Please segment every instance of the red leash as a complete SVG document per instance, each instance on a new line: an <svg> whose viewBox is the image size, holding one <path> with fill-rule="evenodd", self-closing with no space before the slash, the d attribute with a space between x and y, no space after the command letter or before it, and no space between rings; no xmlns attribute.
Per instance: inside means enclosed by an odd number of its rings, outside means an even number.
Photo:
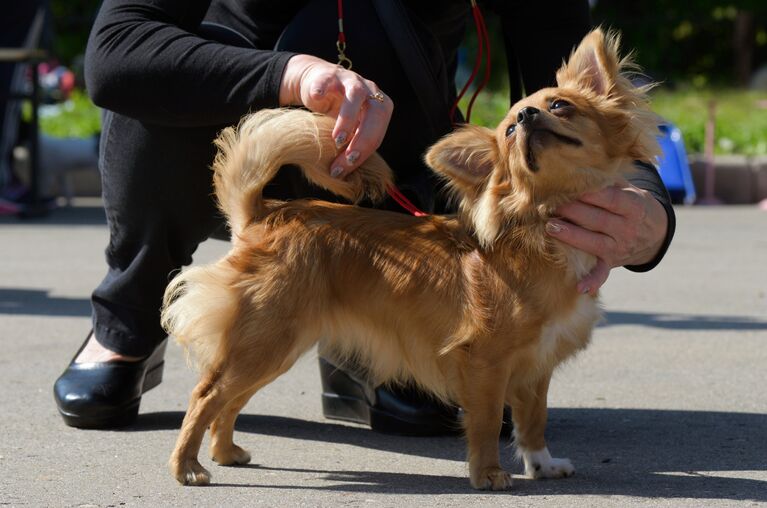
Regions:
<svg viewBox="0 0 767 508"><path fill-rule="evenodd" d="M418 208L410 201L408 199L395 185L392 185L386 189L387 194L399 204L403 208L413 215L417 217L423 217L431 215L422 211Z"/></svg>
<svg viewBox="0 0 767 508"><path fill-rule="evenodd" d="M471 111L476 98L489 81L491 68L491 61L489 37L483 16L475 0L470 0L472 12L478 37L478 45L474 68L468 80L457 97L449 112L451 122L453 122L455 112L461 99L477 77L483 56L485 57L485 71L482 83L475 90L469 103L465 119L466 123L470 122ZM339 64L348 69L352 69L352 61L345 55L346 43L343 22L343 0L337 0L338 20L338 26L339 30L337 44ZM418 208L393 184L387 188L387 194L403 208L416 217L430 216Z"/></svg>
<svg viewBox="0 0 767 508"><path fill-rule="evenodd" d="M485 63L485 71L482 83L477 88L474 92L467 108L465 119L465 123L470 123L471 110L475 101L479 94L489 81L491 70L491 58L489 38L483 16L475 0L471 0L471 7L477 33L477 42L478 44L474 67L470 76L466 83L457 97L450 111L450 118L452 123L455 117L454 114L458 106L458 104L478 75L482 60L484 55Z"/></svg>

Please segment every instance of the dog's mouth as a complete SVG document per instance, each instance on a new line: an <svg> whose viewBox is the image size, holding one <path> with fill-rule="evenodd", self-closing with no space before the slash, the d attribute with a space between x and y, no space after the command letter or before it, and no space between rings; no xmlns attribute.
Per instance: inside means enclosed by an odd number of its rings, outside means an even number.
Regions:
<svg viewBox="0 0 767 508"><path fill-rule="evenodd" d="M538 140L542 137L550 137L562 143L578 147L582 146L583 144L579 139L559 133L549 129L541 128L531 129L526 136L526 160L528 167L531 171L536 172L540 169L536 159L535 152L532 145L533 140Z"/></svg>

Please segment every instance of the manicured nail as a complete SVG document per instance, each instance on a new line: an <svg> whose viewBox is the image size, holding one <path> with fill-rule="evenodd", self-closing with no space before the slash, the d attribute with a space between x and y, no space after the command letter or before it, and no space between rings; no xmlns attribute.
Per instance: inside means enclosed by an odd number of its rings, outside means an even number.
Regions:
<svg viewBox="0 0 767 508"><path fill-rule="evenodd" d="M346 155L347 162L350 164L354 164L359 159L360 155L361 154L357 151L353 151Z"/></svg>
<svg viewBox="0 0 767 508"><path fill-rule="evenodd" d="M337 147L341 147L345 142L347 137L347 133L345 132L340 132L335 139L336 148Z"/></svg>
<svg viewBox="0 0 767 508"><path fill-rule="evenodd" d="M564 226L560 223L551 221L546 223L545 228L548 233L552 234L556 234L560 233L564 230Z"/></svg>
<svg viewBox="0 0 767 508"><path fill-rule="evenodd" d="M343 168L340 166L336 166L332 168L330 175L334 178L338 178L343 172Z"/></svg>

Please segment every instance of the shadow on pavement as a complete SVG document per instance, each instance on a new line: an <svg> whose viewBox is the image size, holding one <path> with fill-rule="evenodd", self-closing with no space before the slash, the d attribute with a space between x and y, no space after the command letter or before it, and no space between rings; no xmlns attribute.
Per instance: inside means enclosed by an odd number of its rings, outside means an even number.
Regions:
<svg viewBox="0 0 767 508"><path fill-rule="evenodd" d="M91 307L89 298L72 298L52 297L47 290L15 288L0 288L0 314L59 316L67 316L86 317L91 315Z"/></svg>
<svg viewBox="0 0 767 508"><path fill-rule="evenodd" d="M22 218L8 215L4 216L0 215L0 225L18 225L22 226L39 225L106 225L106 217L102 205L96 206L79 206L58 208L51 211L48 215L38 218Z"/></svg>
<svg viewBox="0 0 767 508"><path fill-rule="evenodd" d="M280 473L302 473L310 475L322 475L322 481L334 483L333 485L321 486L278 486L266 484L230 484L213 482L209 487L236 487L295 490L310 490L373 493L377 492L391 494L472 494L476 492L469 487L468 472L466 477L369 471L330 470L291 468L276 468L252 464L243 466L238 466L265 472ZM224 476L223 472L215 477ZM254 475L262 476L255 472Z"/></svg>
<svg viewBox="0 0 767 508"><path fill-rule="evenodd" d="M547 435L554 455L572 458L578 472L575 477L564 480L536 481L517 479L510 494L541 495L610 495L649 498L687 498L767 501L767 482L745 478L739 472L767 471L767 414L639 409L551 408ZM465 455L463 439L454 437L416 438L378 434L364 428L264 415L242 414L237 421L237 433L259 434L308 441L318 441L446 460L464 461ZM430 475L364 471L286 469L288 471L318 474L333 485L298 488L351 492L372 492L432 494L470 491L467 478L448 478ZM184 416L182 412L162 412L142 415L127 432L178 429ZM512 452L507 445L502 452L507 467L515 472L520 472L520 465L508 463ZM241 441L258 457L258 440L239 436ZM293 490L296 486L259 485L228 485ZM265 465L251 465L246 467L268 471L280 471ZM311 444L307 443L306 453L311 453ZM216 478L226 477L222 469Z"/></svg>
<svg viewBox="0 0 767 508"><path fill-rule="evenodd" d="M733 330L737 331L750 330L767 330L767 321L745 316L688 315L684 314L661 313L627 312L607 311L605 315L605 322L600 324L601 327L619 325L636 325L675 330L709 330L714 331Z"/></svg>

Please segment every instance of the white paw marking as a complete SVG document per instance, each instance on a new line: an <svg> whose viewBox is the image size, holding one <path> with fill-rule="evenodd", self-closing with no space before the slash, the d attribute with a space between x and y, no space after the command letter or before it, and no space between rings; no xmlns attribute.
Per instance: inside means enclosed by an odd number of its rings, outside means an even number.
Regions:
<svg viewBox="0 0 767 508"><path fill-rule="evenodd" d="M522 453L525 469L525 474L529 477L537 479L544 478L562 478L574 475L575 469L570 460L566 459L552 458L547 448L545 446L543 449L535 451L523 450Z"/></svg>

